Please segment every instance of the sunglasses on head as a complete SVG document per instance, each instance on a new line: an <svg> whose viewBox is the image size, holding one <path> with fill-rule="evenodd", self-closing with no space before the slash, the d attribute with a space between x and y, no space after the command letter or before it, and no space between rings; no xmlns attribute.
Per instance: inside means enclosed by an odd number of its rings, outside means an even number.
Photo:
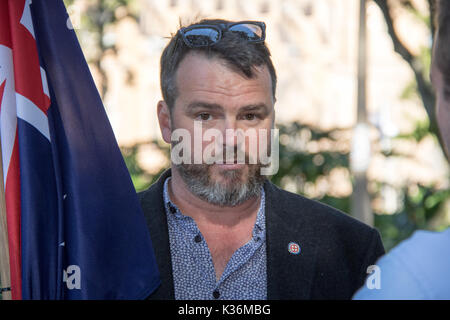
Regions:
<svg viewBox="0 0 450 320"><path fill-rule="evenodd" d="M182 37L183 40L186 45L192 48L200 47L213 46L221 40L224 32L232 32L239 35L249 42L264 42L265 38L265 23L256 21L243 21L241 22L211 25L209 24L198 24L183 28L178 31Z"/></svg>

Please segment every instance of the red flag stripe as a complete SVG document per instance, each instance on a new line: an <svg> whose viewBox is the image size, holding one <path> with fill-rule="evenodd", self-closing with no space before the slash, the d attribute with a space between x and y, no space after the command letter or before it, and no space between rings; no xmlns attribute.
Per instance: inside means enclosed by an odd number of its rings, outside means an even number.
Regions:
<svg viewBox="0 0 450 320"><path fill-rule="evenodd" d="M9 23L8 6L8 2L6 1L0 1L0 45L4 45L12 49L12 45L10 36L9 27L7 27L11 24Z"/></svg>
<svg viewBox="0 0 450 320"><path fill-rule="evenodd" d="M0 85L0 113L1 111L1 104L2 106L3 95L6 83L6 80L4 80Z"/></svg>
<svg viewBox="0 0 450 320"><path fill-rule="evenodd" d="M11 287L12 299L21 299L21 294L22 290L21 285L21 243L20 220L20 173L18 136L16 127L16 136L6 181L5 190L5 200L7 215L7 221L10 261L10 269Z"/></svg>
<svg viewBox="0 0 450 320"><path fill-rule="evenodd" d="M36 42L33 36L25 26L20 21L23 15L26 2L25 0L9 0L9 6L10 22L12 45L14 62L15 84L16 92L24 96L31 101L46 114L49 106L48 100L44 92L42 81L41 71Z"/></svg>

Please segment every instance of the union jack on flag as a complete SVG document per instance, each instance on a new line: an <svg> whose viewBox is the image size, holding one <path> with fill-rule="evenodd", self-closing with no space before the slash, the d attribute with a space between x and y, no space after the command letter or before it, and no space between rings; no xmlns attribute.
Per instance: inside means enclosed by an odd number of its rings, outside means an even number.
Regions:
<svg viewBox="0 0 450 320"><path fill-rule="evenodd" d="M0 0L0 130L10 262L11 289L12 299L139 299L147 297L159 284L159 276L147 227L133 186L99 96L73 30L67 27L68 16L62 0Z"/></svg>

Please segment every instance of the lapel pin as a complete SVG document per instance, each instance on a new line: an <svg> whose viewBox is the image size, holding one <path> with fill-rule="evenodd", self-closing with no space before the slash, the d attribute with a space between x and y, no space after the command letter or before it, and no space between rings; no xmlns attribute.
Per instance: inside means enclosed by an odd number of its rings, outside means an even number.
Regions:
<svg viewBox="0 0 450 320"><path fill-rule="evenodd" d="M288 245L288 252L292 254L297 255L301 252L301 248L300 247L297 243L293 242L290 242Z"/></svg>

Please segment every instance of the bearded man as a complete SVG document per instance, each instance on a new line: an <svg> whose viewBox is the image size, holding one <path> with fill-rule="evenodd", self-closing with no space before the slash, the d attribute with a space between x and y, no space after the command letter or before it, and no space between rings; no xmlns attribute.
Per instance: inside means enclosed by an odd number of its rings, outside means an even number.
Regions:
<svg viewBox="0 0 450 320"><path fill-rule="evenodd" d="M139 194L150 232L161 277L161 286L148 298L153 299L214 299L237 300L291 299L350 299L355 291L363 284L368 269L384 252L379 233L374 229L326 205L280 189L266 178L277 169L277 142L274 138L276 75L265 40L265 23L252 21L233 22L222 20L203 20L178 30L164 50L161 59L161 85L163 100L157 104L157 114L163 139L172 145L171 166L149 189ZM264 158L269 155L270 163Z"/></svg>

